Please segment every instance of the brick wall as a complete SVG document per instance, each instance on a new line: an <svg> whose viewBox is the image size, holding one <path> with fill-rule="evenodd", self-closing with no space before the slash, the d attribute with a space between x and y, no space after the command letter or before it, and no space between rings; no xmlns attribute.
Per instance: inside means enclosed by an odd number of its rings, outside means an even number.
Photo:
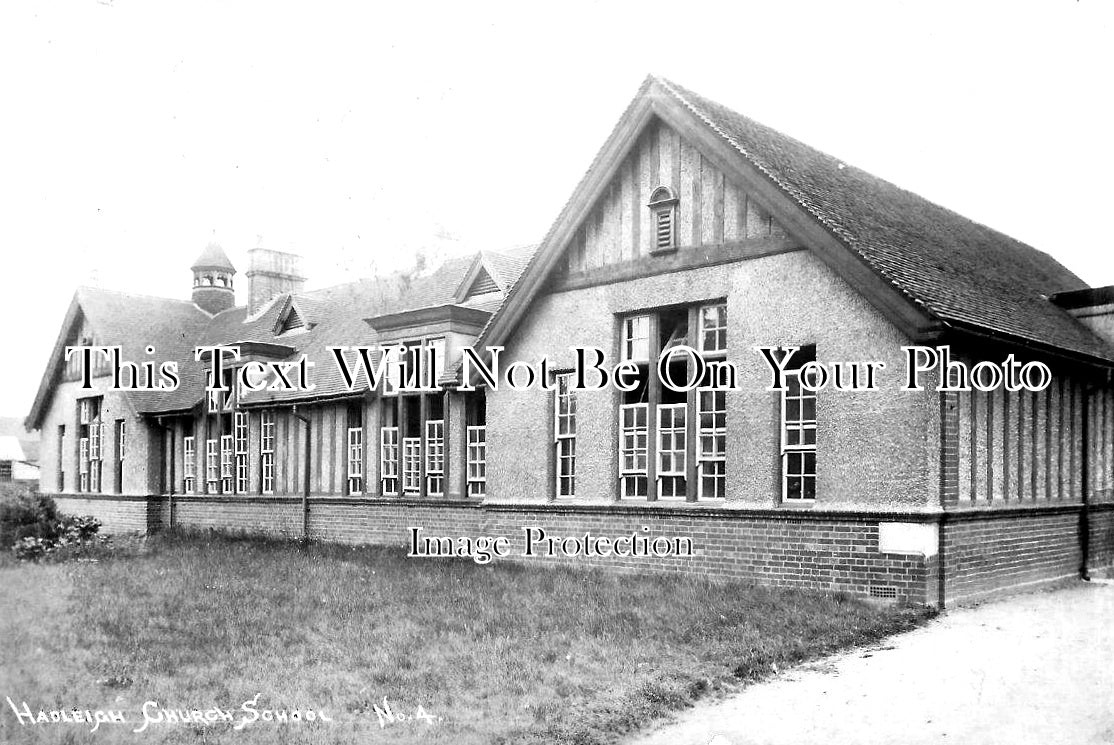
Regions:
<svg viewBox="0 0 1114 745"><path fill-rule="evenodd" d="M1046 582L1078 575L1081 561L1079 507L1075 506L1049 511L1028 510L989 512L967 515L950 515L944 526L944 559L948 603L961 603L982 599L1004 590L1033 583Z"/></svg>
<svg viewBox="0 0 1114 745"><path fill-rule="evenodd" d="M410 527L422 527L425 536L508 536L510 547L508 559L537 566L581 566L633 572L679 572L752 581L767 585L848 592L863 596L883 594L918 603L939 604L940 560L932 553L882 553L879 549L879 523L895 521L932 526L937 516L677 507L507 504L454 501L314 497L309 501L308 530L310 538L349 544L408 545ZM1081 560L1079 507L1067 505L1038 509L948 514L942 526L947 605L976 601L1008 589L1077 575ZM295 537L302 535L302 502L295 498L191 498L174 499L173 524L180 527L209 528ZM549 537L624 536L692 538L693 556L651 557L537 555L523 557L526 527L542 528ZM170 505L166 497L80 499L61 497L57 501L64 513L97 515L108 532L154 530L171 524ZM1089 518L1090 567L1096 569L1114 564L1114 504L1093 505Z"/></svg>
<svg viewBox="0 0 1114 745"><path fill-rule="evenodd" d="M149 529L148 500L144 498L86 498L55 496L55 502L62 513L70 515L92 515L102 522L102 531L106 533L145 532Z"/></svg>

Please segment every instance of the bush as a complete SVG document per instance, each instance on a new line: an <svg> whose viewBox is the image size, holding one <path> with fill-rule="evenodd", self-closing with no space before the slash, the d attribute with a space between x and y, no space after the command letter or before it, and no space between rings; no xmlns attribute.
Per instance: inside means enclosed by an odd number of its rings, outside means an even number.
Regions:
<svg viewBox="0 0 1114 745"><path fill-rule="evenodd" d="M106 539L97 535L102 523L93 516L61 516L52 498L44 495L30 494L0 504L0 546L9 546L20 561L36 561L49 557L62 560L80 556L85 548L97 548L105 545Z"/></svg>
<svg viewBox="0 0 1114 745"><path fill-rule="evenodd" d="M53 542L59 535L61 517L53 499L49 496L37 494L25 494L0 503L0 546L10 547L24 538L31 537Z"/></svg>
<svg viewBox="0 0 1114 745"><path fill-rule="evenodd" d="M17 558L22 561L37 561L45 557L53 545L46 540L36 537L28 536L17 541L13 547L13 550Z"/></svg>

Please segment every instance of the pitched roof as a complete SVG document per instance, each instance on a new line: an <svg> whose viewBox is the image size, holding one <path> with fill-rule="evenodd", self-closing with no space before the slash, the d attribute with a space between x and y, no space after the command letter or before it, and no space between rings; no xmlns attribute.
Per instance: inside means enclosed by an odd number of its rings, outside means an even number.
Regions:
<svg viewBox="0 0 1114 745"><path fill-rule="evenodd" d="M478 254L450 259L427 275L409 277L399 274L352 282L307 292L278 296L253 317L243 305L210 316L192 302L80 287L75 294L26 424L36 428L60 373L63 347L72 342L74 324L84 315L101 344L122 346L122 358L132 361L149 359L177 361L180 384L174 391L126 391L137 412L155 414L189 410L203 400L206 386L205 366L194 359L195 346L231 345L247 342L267 342L292 348L294 360L304 353L313 364L314 391L266 391L249 394L245 402L292 401L349 394L328 346L375 346L379 335L364 319L456 304L455 294L465 274L477 260ZM502 282L513 283L523 262L521 249L505 253L483 252L484 261L497 266ZM279 321L290 308L296 308L308 325L283 333ZM459 304L472 310L493 311L499 299L484 296ZM147 345L156 347L152 355L145 354Z"/></svg>
<svg viewBox="0 0 1114 745"><path fill-rule="evenodd" d="M15 436L3 435L0 438L0 461L24 461L25 457L23 449L19 440Z"/></svg>
<svg viewBox="0 0 1114 745"><path fill-rule="evenodd" d="M214 242L211 242L203 249L201 253L193 263L190 269L222 269L235 273L235 269L222 247Z"/></svg>
<svg viewBox="0 0 1114 745"><path fill-rule="evenodd" d="M943 321L999 333L1106 360L1114 360L1114 350L1071 315L1048 300L1051 294L1087 287L1083 281L1049 255L819 151L666 80L658 79L661 87L681 103L871 266L876 272Z"/></svg>
<svg viewBox="0 0 1114 745"><path fill-rule="evenodd" d="M730 156L739 159L761 174L883 280L934 319L954 328L979 330L1105 362L1114 361L1114 348L1047 298L1053 294L1087 287L1085 283L1053 258L1029 246L850 165L664 79L649 76L582 180L579 192L606 166L611 144L642 103L658 98L676 102L674 108L713 136ZM571 198L518 285L534 287L533 275L546 272L552 263L540 257L565 249L554 239L558 224L569 218ZM481 336L478 344L495 343L513 329L517 318L502 318L510 312L513 290ZM514 314L524 309L516 300Z"/></svg>

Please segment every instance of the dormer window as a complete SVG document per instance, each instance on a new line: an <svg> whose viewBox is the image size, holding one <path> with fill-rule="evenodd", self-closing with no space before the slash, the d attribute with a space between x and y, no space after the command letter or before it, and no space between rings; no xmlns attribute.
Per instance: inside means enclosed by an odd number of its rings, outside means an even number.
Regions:
<svg viewBox="0 0 1114 745"><path fill-rule="evenodd" d="M648 207L651 212L653 243L651 253L655 254L673 251L677 248L676 231L676 208L678 200L667 186L660 186L653 191Z"/></svg>

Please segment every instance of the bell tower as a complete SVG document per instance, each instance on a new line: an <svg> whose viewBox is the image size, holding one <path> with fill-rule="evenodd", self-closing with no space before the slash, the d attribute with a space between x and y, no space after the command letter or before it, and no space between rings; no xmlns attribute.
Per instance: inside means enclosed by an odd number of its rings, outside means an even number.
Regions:
<svg viewBox="0 0 1114 745"><path fill-rule="evenodd" d="M210 314L215 314L235 306L235 293L233 283L233 276L236 271L223 249L217 243L209 243L204 249L192 265L193 278L192 299L195 304Z"/></svg>

